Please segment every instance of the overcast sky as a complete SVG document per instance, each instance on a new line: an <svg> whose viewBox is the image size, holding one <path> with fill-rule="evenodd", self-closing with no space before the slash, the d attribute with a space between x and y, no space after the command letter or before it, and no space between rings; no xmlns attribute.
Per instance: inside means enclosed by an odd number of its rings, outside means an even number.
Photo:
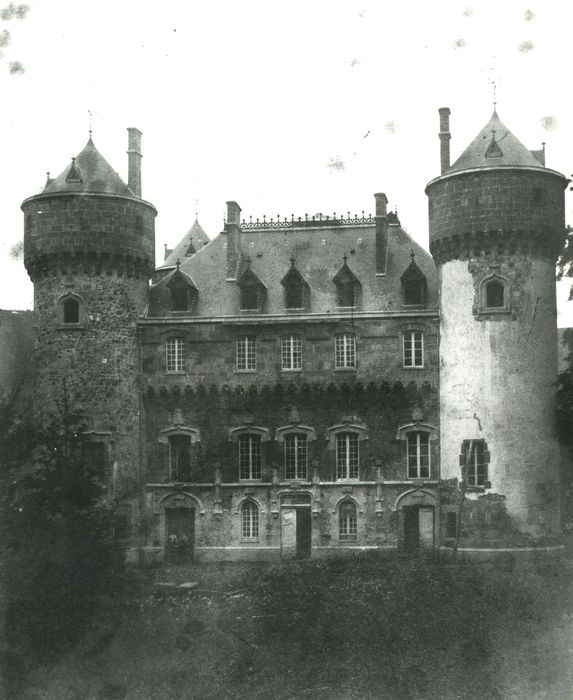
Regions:
<svg viewBox="0 0 573 700"><path fill-rule="evenodd" d="M226 200L236 199L246 217L373 211L373 193L384 190L407 231L426 248L428 234L425 183L439 174L438 107L450 106L453 161L489 119L493 108L492 82L496 82L498 112L503 122L530 149L547 142L547 165L569 176L573 170L573 101L569 84L573 4L567 1L457 0L390 2L383 0L201 0L154 3L141 0L100 0L94 3L75 0L31 0L27 18L0 22L11 35L0 64L0 308L32 308L32 288L20 260L12 259L11 250L23 237L20 201L42 189L48 170L55 177L86 144L91 110L94 144L126 181L127 177L127 126L137 126L143 133L143 194L159 211L156 228L157 260L162 261L164 244L175 245L192 225L196 213L210 238L221 230ZM573 325L573 301L567 311L565 288L560 295L560 325ZM572 200L568 194L567 223L573 224ZM9 72L13 61L22 62L25 72Z"/></svg>

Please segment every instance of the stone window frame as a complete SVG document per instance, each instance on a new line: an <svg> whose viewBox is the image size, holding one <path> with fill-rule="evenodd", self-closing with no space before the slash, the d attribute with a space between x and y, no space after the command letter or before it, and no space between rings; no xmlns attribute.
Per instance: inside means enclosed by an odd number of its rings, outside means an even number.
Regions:
<svg viewBox="0 0 573 700"><path fill-rule="evenodd" d="M461 470L462 480L466 482L467 490L472 491L482 492L491 487L490 476L490 467L491 457L486 440L483 438L477 438L473 439L464 439L460 448L459 463ZM470 474L465 474L466 458L471 447L470 460L471 462L471 455L475 455L474 464L469 466L471 469L472 483L470 483ZM482 474L478 473L481 466Z"/></svg>
<svg viewBox="0 0 573 700"><path fill-rule="evenodd" d="M243 373L256 372L257 357L256 354L256 336L252 334L247 334L236 337L235 346L235 372ZM242 343L244 343L245 347L244 349L240 348Z"/></svg>
<svg viewBox="0 0 573 700"><path fill-rule="evenodd" d="M402 331L402 369L411 370L425 369L425 344L424 331L419 328L409 328ZM415 334L419 334L421 343L421 359L419 363L417 363L416 352L416 339L414 338ZM408 337L411 344L411 348L407 348L407 339Z"/></svg>
<svg viewBox="0 0 573 700"><path fill-rule="evenodd" d="M405 442L405 456L406 478L413 481L424 480L430 480L432 477L432 442L438 439L438 428L430 423L414 422L399 427L397 432L396 439ZM428 434L428 477L423 477L419 476L419 464L417 470L418 476L414 477L410 476L410 470L408 450L409 436L413 434L422 434Z"/></svg>
<svg viewBox="0 0 573 700"><path fill-rule="evenodd" d="M316 440L316 433L315 429L309 426L297 424L291 424L289 425L280 427L275 430L275 439L279 444L283 443L283 455L284 477L285 481L301 481L306 482L310 481L309 476L309 468L310 442ZM306 475L304 478L297 475L298 463L295 467L295 476L291 477L287 476L287 438L291 435L304 435L306 442L306 463L305 467Z"/></svg>
<svg viewBox="0 0 573 700"><path fill-rule="evenodd" d="M82 296L72 291L69 291L59 297L57 303L57 316L58 328L67 330L72 329L80 329L85 328L87 321L86 305ZM65 321L65 307L67 301L75 301L78 305L78 321L76 322Z"/></svg>
<svg viewBox="0 0 573 700"><path fill-rule="evenodd" d="M295 333L291 333L281 336L280 340L281 346L281 372L302 372L303 368L303 348L302 335ZM289 361L285 367L285 358ZM298 365L296 362L297 354L298 349Z"/></svg>
<svg viewBox="0 0 573 700"><path fill-rule="evenodd" d="M340 542L356 542L358 539L358 518L359 510L357 501L347 494L336 503L337 526L338 540ZM344 522L341 511L347 504L351 504L353 508L353 522L352 520L348 523ZM348 532L343 532L343 529L351 530ZM348 524L351 527L343 527Z"/></svg>
<svg viewBox="0 0 573 700"><path fill-rule="evenodd" d="M301 312L310 309L310 289L309 285L295 265L294 257L291 260L291 267L280 282L283 287L283 305L286 312ZM300 306L289 305L289 296L294 288L296 288Z"/></svg>
<svg viewBox="0 0 573 700"><path fill-rule="evenodd" d="M253 498L247 497L240 504L239 509L241 520L241 540L247 542L258 542L260 537L260 521L261 509L259 505ZM247 523L245 522L247 513L249 514Z"/></svg>
<svg viewBox="0 0 573 700"><path fill-rule="evenodd" d="M165 374L184 374L186 371L186 353L187 347L186 338L179 334L174 334L166 337L164 346L165 350ZM170 344L174 343L176 348L178 341L181 345L181 349L176 351L170 355Z"/></svg>
<svg viewBox="0 0 573 700"><path fill-rule="evenodd" d="M270 430L265 427L253 425L247 426L240 426L229 430L229 441L237 444L237 464L240 482L260 482L262 479L262 474L265 467L265 457L262 443L270 441ZM241 446L242 442L241 438L246 436L259 438L259 442L260 456L259 454L258 476L253 477L253 465L250 460L248 467L249 477L241 476Z"/></svg>
<svg viewBox="0 0 573 700"><path fill-rule="evenodd" d="M511 312L511 287L507 278L497 273L493 273L486 276L479 284L479 312L482 314L507 314ZM503 285L503 306L491 307L487 305L487 287L492 282L497 282Z"/></svg>
<svg viewBox="0 0 573 700"><path fill-rule="evenodd" d="M334 451L335 471L335 480L340 483L351 482L355 482L360 480L361 463L361 451L360 443L368 439L368 435L366 426L360 423L352 422L345 422L327 428L327 438L328 448ZM339 477L339 457L338 453L339 445L338 435L352 435L356 436L357 461L356 476L348 476L349 470L351 466L348 462L348 452L346 455L344 469L347 475Z"/></svg>
<svg viewBox="0 0 573 700"><path fill-rule="evenodd" d="M336 333L334 338L335 342L335 370L351 370L353 371L357 369L357 342L356 333L352 331L345 331L347 332ZM347 346L348 338L352 340L350 350ZM341 344L340 340L344 341Z"/></svg>
<svg viewBox="0 0 573 700"><path fill-rule="evenodd" d="M158 441L159 443L168 445L169 449L168 458L168 470L170 483L186 483L172 478L173 472L171 442L171 437L188 437L190 449L195 444L201 442L201 435L199 429L183 425L176 426L171 426L160 431ZM190 456L189 472L191 473L192 465Z"/></svg>

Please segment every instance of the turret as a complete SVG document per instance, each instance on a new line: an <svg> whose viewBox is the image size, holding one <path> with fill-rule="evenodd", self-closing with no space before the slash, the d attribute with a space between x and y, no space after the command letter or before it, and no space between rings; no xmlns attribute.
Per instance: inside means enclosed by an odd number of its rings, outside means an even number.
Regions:
<svg viewBox="0 0 573 700"><path fill-rule="evenodd" d="M428 184L430 248L439 270L441 327L440 350L441 475L445 485L457 483L463 507L452 506L447 518L450 537L456 530L462 546L486 547L554 544L559 537L559 453L554 434L554 397L557 368L555 261L564 241L564 190L568 181L563 175L548 168L503 125L496 112L454 164L449 166L449 110L440 109L441 175Z"/></svg>
<svg viewBox="0 0 573 700"><path fill-rule="evenodd" d="M97 150L90 136L85 147L55 179L48 179L42 192L25 200L22 205L25 226L24 249L25 266L34 284L35 344L35 409L39 418L49 415L65 389L70 406L82 412L100 456L102 474L113 482L116 494L126 493L137 483L139 418L137 321L146 309L149 279L154 268L154 232L155 208L123 181ZM130 183L140 184L140 132L132 129L130 133Z"/></svg>

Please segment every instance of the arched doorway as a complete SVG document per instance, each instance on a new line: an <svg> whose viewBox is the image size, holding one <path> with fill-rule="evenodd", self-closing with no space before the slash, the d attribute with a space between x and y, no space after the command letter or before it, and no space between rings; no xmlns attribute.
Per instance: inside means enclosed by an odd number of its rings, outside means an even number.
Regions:
<svg viewBox="0 0 573 700"><path fill-rule="evenodd" d="M193 561L196 535L196 509L197 503L188 494L176 494L165 499L162 503L164 515L165 551L165 560L175 563L181 563Z"/></svg>
<svg viewBox="0 0 573 700"><path fill-rule="evenodd" d="M434 550L436 535L436 497L429 492L421 489L414 489L401 495L396 501L395 509L398 513L399 531L399 545L405 552L414 553Z"/></svg>

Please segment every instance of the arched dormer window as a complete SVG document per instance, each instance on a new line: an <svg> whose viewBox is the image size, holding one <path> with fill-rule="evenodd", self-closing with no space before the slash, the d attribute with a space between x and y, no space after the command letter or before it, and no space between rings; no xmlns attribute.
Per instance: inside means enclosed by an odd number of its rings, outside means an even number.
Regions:
<svg viewBox="0 0 573 700"><path fill-rule="evenodd" d="M480 285L480 312L485 313L502 313L510 311L510 289L508 281L499 275L494 274L485 278Z"/></svg>
<svg viewBox="0 0 573 700"><path fill-rule="evenodd" d="M281 281L284 291L284 305L286 310L299 310L308 308L310 292L309 286L295 266L295 259L291 257L291 267Z"/></svg>
<svg viewBox="0 0 573 700"><path fill-rule="evenodd" d="M188 275L181 271L178 262L176 271L172 275L166 284L170 294L170 304L171 310L176 312L191 311L195 305L198 295L198 290L192 279Z"/></svg>
<svg viewBox="0 0 573 700"><path fill-rule="evenodd" d="M240 292L240 311L256 312L262 311L265 303L267 290L266 286L255 272L251 269L249 259L247 259L247 267L237 280Z"/></svg>
<svg viewBox="0 0 573 700"><path fill-rule="evenodd" d="M427 293L427 283L426 278L414 260L414 253L412 250L411 255L411 262L401 277L401 281L403 300L404 305L411 306L422 306L426 303Z"/></svg>
<svg viewBox="0 0 573 700"><path fill-rule="evenodd" d="M69 292L60 298L58 304L58 321L60 326L68 328L83 327L85 320L85 311L83 301L78 295Z"/></svg>
<svg viewBox="0 0 573 700"><path fill-rule="evenodd" d="M343 265L333 279L336 289L336 305L340 308L355 308L360 305L361 291L361 284L347 265L347 257L345 254Z"/></svg>

